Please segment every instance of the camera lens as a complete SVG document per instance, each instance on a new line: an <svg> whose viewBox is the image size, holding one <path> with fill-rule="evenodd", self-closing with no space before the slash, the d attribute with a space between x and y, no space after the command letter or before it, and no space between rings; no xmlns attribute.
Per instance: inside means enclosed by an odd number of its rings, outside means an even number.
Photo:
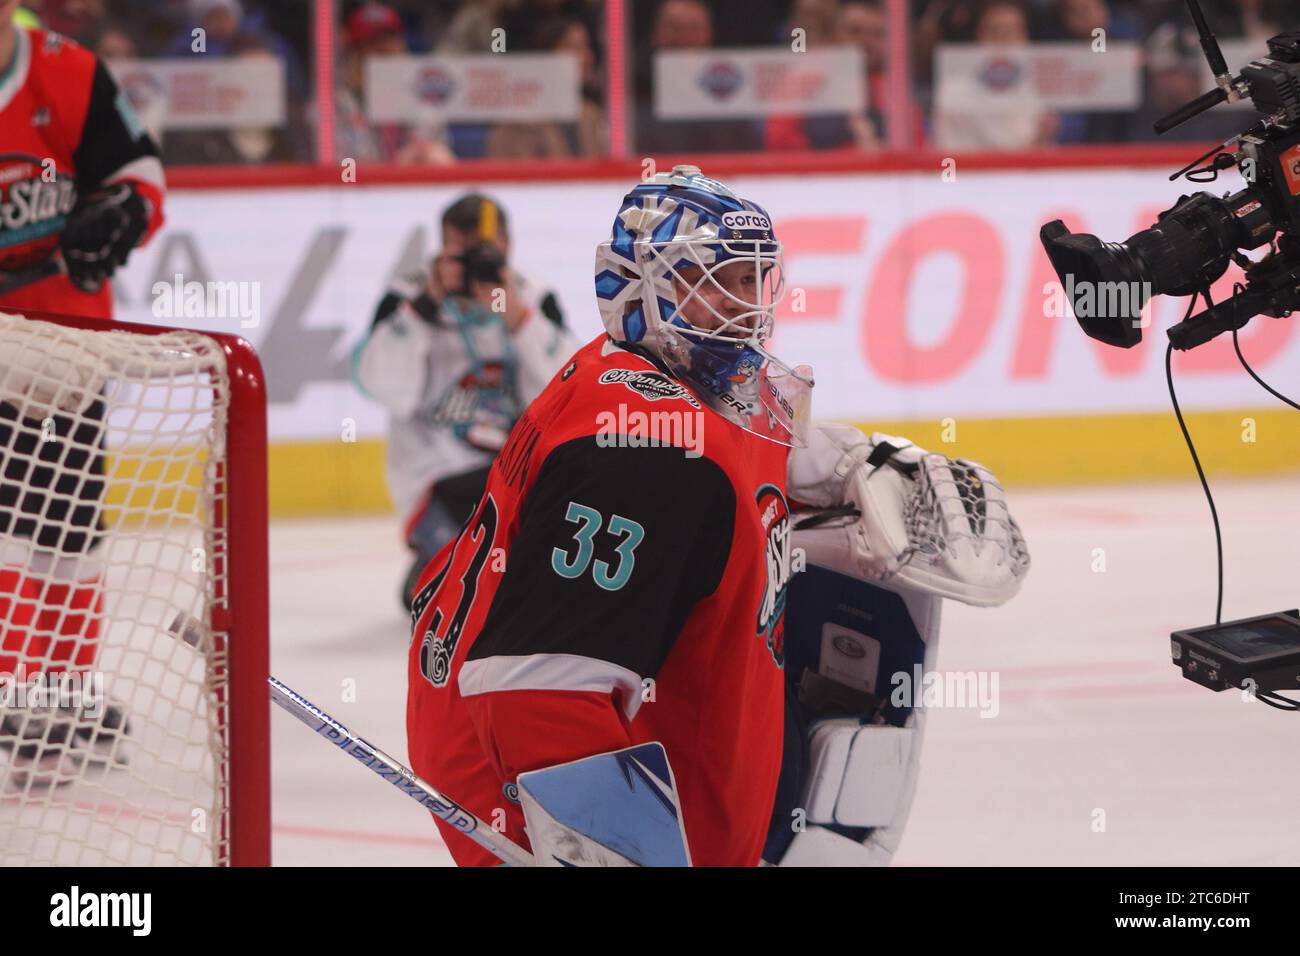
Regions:
<svg viewBox="0 0 1300 956"><path fill-rule="evenodd" d="M1072 234L1059 219L1041 228L1040 238L1083 330L1091 337L1111 345L1130 347L1141 341L1140 312L1154 294L1190 295L1217 280L1226 270L1236 249L1258 247L1275 232L1265 207L1245 190L1225 199L1202 193L1183 197L1152 226L1119 243L1104 242L1093 234Z"/></svg>
<svg viewBox="0 0 1300 956"><path fill-rule="evenodd" d="M471 248L462 257L465 269L466 283L475 282L498 284L502 282L505 259L500 249L495 244L484 242Z"/></svg>

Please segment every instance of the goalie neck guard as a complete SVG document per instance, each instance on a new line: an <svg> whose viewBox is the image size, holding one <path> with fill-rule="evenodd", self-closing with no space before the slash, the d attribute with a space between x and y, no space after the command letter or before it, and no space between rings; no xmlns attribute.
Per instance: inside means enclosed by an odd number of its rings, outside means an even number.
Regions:
<svg viewBox="0 0 1300 956"><path fill-rule="evenodd" d="M812 375L808 366L790 367L767 351L776 306L784 295L782 250L766 211L691 166L678 166L634 188L624 199L609 239L597 245L594 283L604 326L615 342L637 345L653 354L675 375L693 384L700 398L725 417L749 431L785 445L805 445Z"/></svg>

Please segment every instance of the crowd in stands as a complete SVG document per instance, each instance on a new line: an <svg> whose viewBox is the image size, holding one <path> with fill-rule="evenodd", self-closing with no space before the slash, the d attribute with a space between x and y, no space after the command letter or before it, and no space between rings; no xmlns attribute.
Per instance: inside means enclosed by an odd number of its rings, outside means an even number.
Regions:
<svg viewBox="0 0 1300 956"><path fill-rule="evenodd" d="M888 145L890 115L907 117L906 144L956 150L1020 148L1152 140L1152 120L1205 91L1204 57L1181 0L911 0L907 37L911 100L892 112L889 93L890 26L887 0L626 0L630 46L627 58L631 148L639 153L787 150L882 150ZM609 150L605 86L605 0L344 0L336 5L335 153L365 162L444 165L463 160L600 156ZM195 30L204 32L204 56L273 59L284 65L285 122L277 128L169 129L156 114L143 117L160 137L166 162L220 164L310 161L315 157L318 99L314 93L314 0L24 0L44 26L74 38L110 61L194 56ZM576 122L375 123L367 114L366 65L371 58L400 54L470 54L491 52L497 29L503 29L508 52L571 54L578 62L581 107ZM824 114L697 120L663 119L653 109L654 59L660 51L789 46L793 29L801 28L807 49L849 45L860 49L865 108L858 115ZM1013 47L1039 43L1092 43L1100 27L1109 42L1134 42L1140 51L1141 108L1065 114L1028 101L1003 115L974 117L944 106L937 92L937 51L947 43ZM1269 36L1297 26L1295 0L1201 0L1220 39L1249 39L1257 57ZM1211 111L1170 135L1191 141L1224 138L1243 127L1240 116Z"/></svg>

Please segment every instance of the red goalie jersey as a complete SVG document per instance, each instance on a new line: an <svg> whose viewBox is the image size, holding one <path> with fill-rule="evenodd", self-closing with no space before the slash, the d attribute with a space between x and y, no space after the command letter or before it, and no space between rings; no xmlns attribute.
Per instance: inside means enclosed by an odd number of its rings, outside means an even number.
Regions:
<svg viewBox="0 0 1300 956"><path fill-rule="evenodd" d="M141 242L146 241L162 222L164 179L157 148L103 64L90 52L55 32L17 28L14 58L0 84L0 271L22 272L50 258L58 247L60 233L80 198L113 183L129 182L145 201L149 224ZM0 296L0 308L10 311L44 310L69 314L106 317L112 314L112 297L107 283L96 293L81 291L61 273Z"/></svg>
<svg viewBox="0 0 1300 956"><path fill-rule="evenodd" d="M508 837L527 847L522 811L512 797L517 774L650 741L663 743L678 784L686 833L695 865L756 865L761 857L781 762L783 707L783 610L790 565L789 516L785 493L787 448L755 436L716 414L645 355L615 345L603 336L584 347L523 415L492 469L485 494L461 535L431 562L417 591L409 662L408 739L414 770L486 822L504 818ZM492 855L438 821L447 845L460 865L494 863Z"/></svg>

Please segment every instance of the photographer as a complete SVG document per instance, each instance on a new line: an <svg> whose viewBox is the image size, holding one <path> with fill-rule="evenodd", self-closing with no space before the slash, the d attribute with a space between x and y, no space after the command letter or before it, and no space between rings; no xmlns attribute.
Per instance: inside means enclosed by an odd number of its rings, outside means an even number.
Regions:
<svg viewBox="0 0 1300 956"><path fill-rule="evenodd" d="M519 415L577 349L566 329L554 295L538 288L506 264L510 246L505 213L492 199L471 193L455 201L441 216L442 245L426 276L417 276L388 291L379 304L369 334L354 353L354 372L358 386L393 413L386 460L390 491L402 516L413 563L402 588L402 599L409 604L410 586L426 564L457 533L483 492L489 467Z"/></svg>

